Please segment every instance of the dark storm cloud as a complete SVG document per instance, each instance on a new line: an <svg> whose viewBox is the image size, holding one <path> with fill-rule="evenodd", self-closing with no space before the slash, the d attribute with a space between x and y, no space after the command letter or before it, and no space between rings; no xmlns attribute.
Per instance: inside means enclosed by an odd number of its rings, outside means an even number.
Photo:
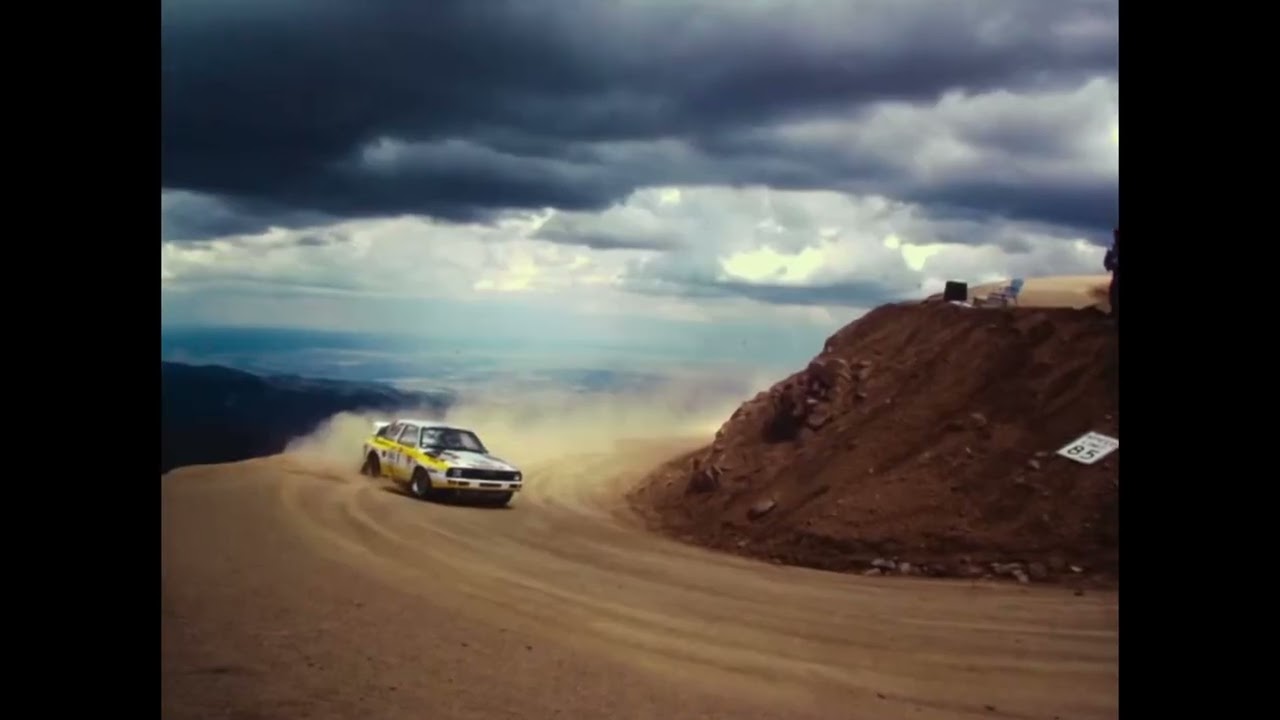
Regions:
<svg viewBox="0 0 1280 720"><path fill-rule="evenodd" d="M251 200L240 202L225 197L221 198L182 191L161 191L161 241L189 241L221 236L256 232L270 225L293 226L321 224L336 219L331 215L310 210L301 210L277 204Z"/></svg>
<svg viewBox="0 0 1280 720"><path fill-rule="evenodd" d="M790 283L781 280L781 272L777 272L777 282L763 278L750 282L733 277L726 277L720 260L715 253L700 252L701 248L687 248L697 256L674 253L629 262L621 280L621 287L630 292L643 295L680 297L692 299L725 299L744 298L772 305L819 305L853 307L872 307L918 289L920 280L918 275L907 268L899 256L894 263L885 266L872 278L828 280L804 284Z"/></svg>
<svg viewBox="0 0 1280 720"><path fill-rule="evenodd" d="M873 281L860 281L804 286L767 285L736 282L717 284L717 288L728 294L737 295L761 302L780 305L819 305L853 307L871 307L882 303L900 292L899 288Z"/></svg>
<svg viewBox="0 0 1280 720"><path fill-rule="evenodd" d="M179 191L175 192L161 192L161 242L175 240L189 240L240 233L260 227L262 220L245 213L237 212L227 204L212 198Z"/></svg>
<svg viewBox="0 0 1280 720"><path fill-rule="evenodd" d="M533 238L555 243L579 245L599 250L634 249L653 250L671 249L679 246L680 242L675 238L659 236L638 237L602 232L575 232L563 229L544 229L534 233Z"/></svg>
<svg viewBox="0 0 1280 720"><path fill-rule="evenodd" d="M706 278L682 281L667 281L654 278L633 277L626 280L626 289L637 294L694 298L732 298L739 297L773 305L807 306L816 305L847 307L873 307L902 294L904 288L888 283L873 281L853 281L812 285L786 285L732 281L717 281Z"/></svg>
<svg viewBox="0 0 1280 720"><path fill-rule="evenodd" d="M1087 228L1090 240L1097 244L1110 244L1109 228L1113 226L1118 213L1118 181L1073 182L1065 181L1048 188L1010 182L968 180L945 185L908 189L900 195L901 199L917 202L938 209L976 207L1008 217L1036 220L1044 223Z"/></svg>
<svg viewBox="0 0 1280 720"><path fill-rule="evenodd" d="M342 233L332 232L313 232L304 234L294 239L294 243L299 246L308 247L323 247L340 244L347 241L348 238Z"/></svg>
<svg viewBox="0 0 1280 720"><path fill-rule="evenodd" d="M558 214L551 217L534 233L533 237L553 243L580 245L602 250L617 249L671 250L679 247L682 243L679 238L655 228L633 228L618 224L596 216L577 216L565 214Z"/></svg>
<svg viewBox="0 0 1280 720"><path fill-rule="evenodd" d="M507 208L555 207L582 210L602 208L641 185L713 182L835 188L890 187L907 198L944 200L962 207L1005 208L1076 225L1100 222L1091 193L1049 184L1014 189L1046 199L1008 199L981 186L920 190L883 158L815 164L822 151L779 144L765 152L717 145L716 137L819 115L854 116L871 102L892 99L930 103L948 89L1064 87L1096 74L1116 74L1115 2L1041 2L894 0L773 3L722 2L470 0L264 0L260 3L164 0L162 23L162 188L236 199L202 217L194 205L177 212L175 237L204 236L314 217L422 213L452 219L481 219ZM1055 128L977 128L980 141L1020 152L1057 152ZM675 139L691 150L670 162L657 162Z"/></svg>

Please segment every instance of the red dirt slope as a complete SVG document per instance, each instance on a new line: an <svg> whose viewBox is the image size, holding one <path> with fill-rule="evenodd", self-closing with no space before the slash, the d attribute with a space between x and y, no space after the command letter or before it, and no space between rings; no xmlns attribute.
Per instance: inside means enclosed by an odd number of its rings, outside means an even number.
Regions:
<svg viewBox="0 0 1280 720"><path fill-rule="evenodd" d="M777 561L836 570L979 577L993 575L1036 581L1064 578L1108 582L1118 578L1118 451L1089 467L1059 456L1054 451L1090 429L1118 437L1116 328L1097 311L1041 308L983 310L940 304L911 304L880 307L834 334L808 367L741 406L720 430L713 445L662 467L629 497L654 526L689 541Z"/></svg>

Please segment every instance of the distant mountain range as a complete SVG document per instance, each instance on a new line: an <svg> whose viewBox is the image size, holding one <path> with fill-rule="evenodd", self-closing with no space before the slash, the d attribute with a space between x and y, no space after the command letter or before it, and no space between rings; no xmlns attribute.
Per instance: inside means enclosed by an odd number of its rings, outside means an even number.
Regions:
<svg viewBox="0 0 1280 720"><path fill-rule="evenodd" d="M305 378L292 375L258 375L217 365L194 365L161 361L161 473L186 465L230 462L282 452L289 441L310 432L334 414L345 411L392 411L411 407L443 413L457 401L451 393L404 391L386 384Z"/></svg>

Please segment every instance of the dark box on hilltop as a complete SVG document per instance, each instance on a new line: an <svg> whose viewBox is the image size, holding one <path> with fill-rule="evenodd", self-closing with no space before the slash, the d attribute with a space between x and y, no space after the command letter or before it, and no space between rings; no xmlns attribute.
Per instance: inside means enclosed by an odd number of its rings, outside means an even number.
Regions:
<svg viewBox="0 0 1280 720"><path fill-rule="evenodd" d="M967 283L956 281L947 281L945 286L943 300L949 302L955 301L960 302L967 302L968 298L968 288Z"/></svg>

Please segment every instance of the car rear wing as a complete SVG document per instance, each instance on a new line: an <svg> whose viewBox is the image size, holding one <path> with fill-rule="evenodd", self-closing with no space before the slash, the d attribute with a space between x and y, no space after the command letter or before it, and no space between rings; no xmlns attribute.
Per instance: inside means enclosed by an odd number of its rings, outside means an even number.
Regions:
<svg viewBox="0 0 1280 720"><path fill-rule="evenodd" d="M381 432L385 428L392 424L388 421L376 421L372 423L372 431L375 435Z"/></svg>

